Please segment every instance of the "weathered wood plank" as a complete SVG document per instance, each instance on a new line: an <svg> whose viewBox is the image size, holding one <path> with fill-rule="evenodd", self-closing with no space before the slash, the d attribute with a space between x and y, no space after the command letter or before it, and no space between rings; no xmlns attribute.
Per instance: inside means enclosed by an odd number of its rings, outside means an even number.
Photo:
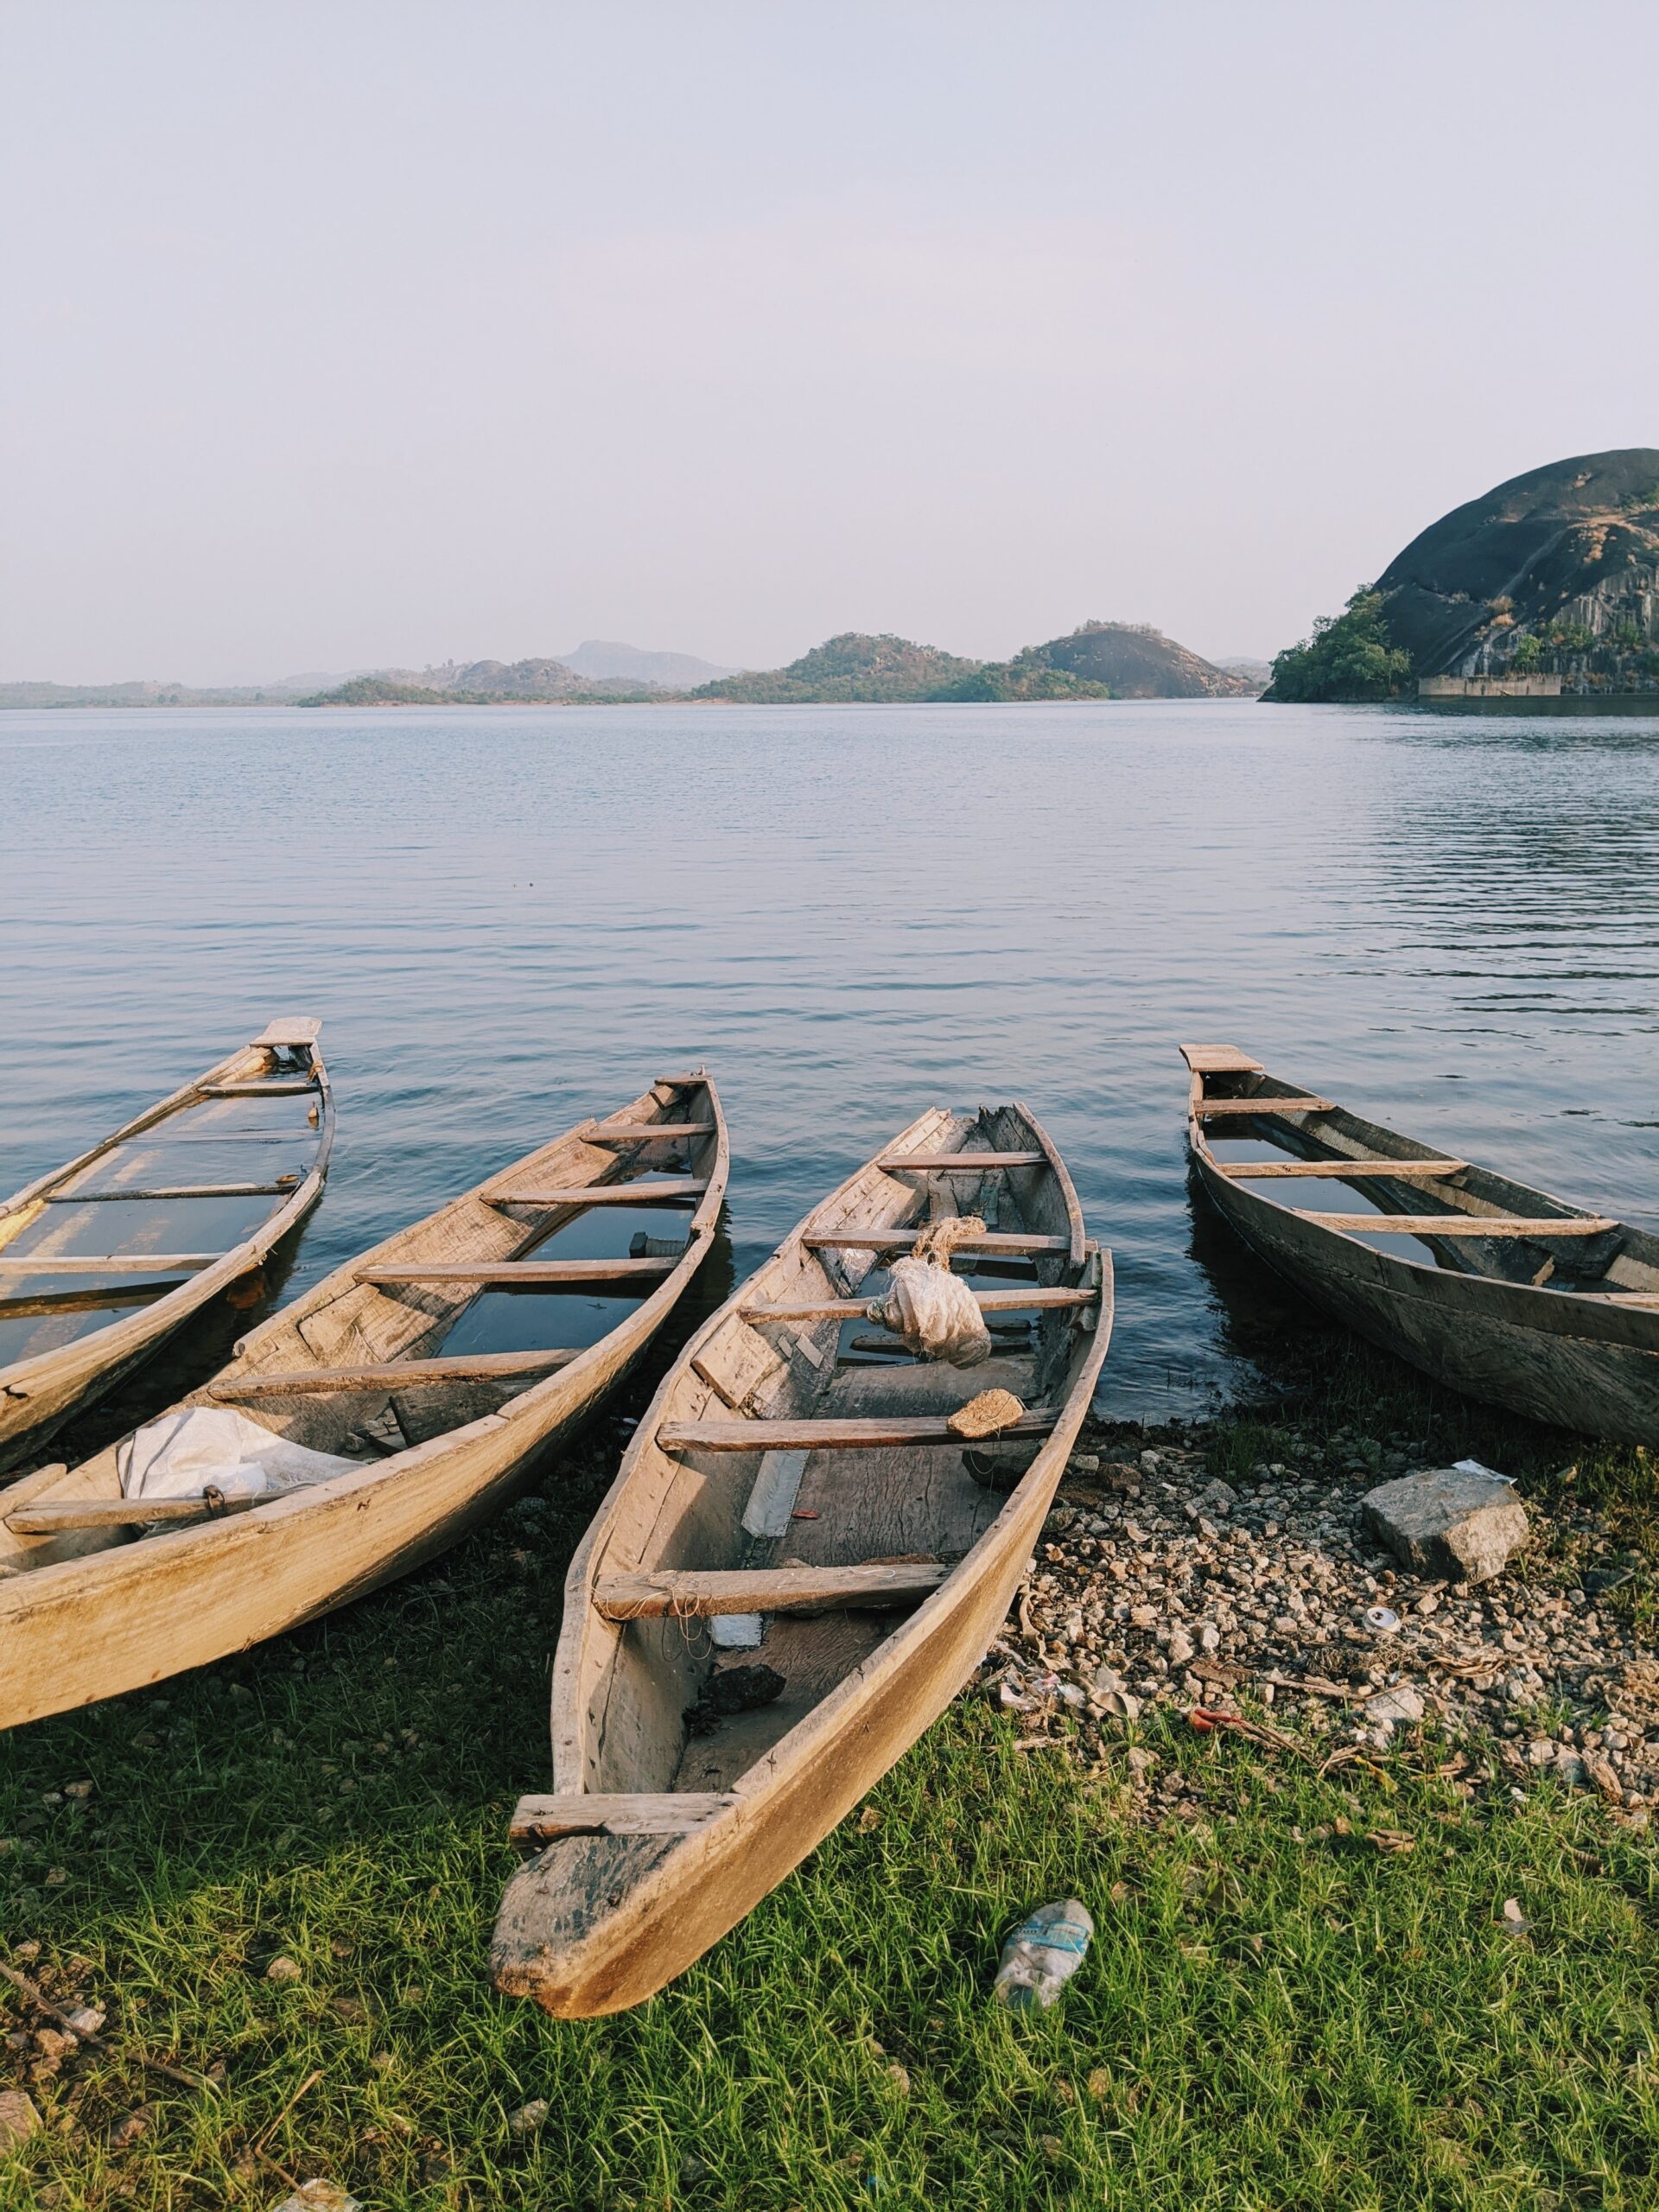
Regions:
<svg viewBox="0 0 1659 2212"><path fill-rule="evenodd" d="M678 1141L714 1134L715 1124L710 1120L675 1122L633 1122L606 1125L583 1133L584 1142L645 1142Z"/></svg>
<svg viewBox="0 0 1659 2212"><path fill-rule="evenodd" d="M493 1205L542 1207L620 1205L641 1205L689 1203L708 1190L707 1178L668 1179L654 1184L643 1182L543 1190L492 1192L488 1201Z"/></svg>
<svg viewBox="0 0 1659 2212"><path fill-rule="evenodd" d="M677 1262L674 1258L645 1258L447 1263L370 1267L354 1271L354 1281L381 1287L418 1284L428 1281L474 1281L484 1284L530 1287L570 1283L582 1284L660 1277L671 1273Z"/></svg>
<svg viewBox="0 0 1659 2212"><path fill-rule="evenodd" d="M1390 1160L1369 1160L1214 1163L1216 1172L1230 1180L1252 1180L1291 1178L1315 1178L1348 1179L1357 1178L1425 1178L1440 1179L1467 1169L1469 1162L1453 1159Z"/></svg>
<svg viewBox="0 0 1659 2212"><path fill-rule="evenodd" d="M581 1356L575 1349L550 1349L376 1363L353 1368L316 1368L262 1375L230 1383L208 1385L208 1395L217 1402L235 1403L313 1393L346 1393L373 1389L401 1390L413 1385L493 1381L556 1371Z"/></svg>
<svg viewBox="0 0 1659 2212"><path fill-rule="evenodd" d="M1308 1211L1294 1208L1295 1217L1316 1226L1339 1230L1446 1237L1458 1236L1548 1238L1599 1235L1622 1226L1616 1219L1600 1217L1453 1215L1376 1215Z"/></svg>
<svg viewBox="0 0 1659 2212"><path fill-rule="evenodd" d="M251 1495L227 1495L209 1498L205 1493L184 1497L54 1502L46 1499L17 1508L3 1516L6 1528L17 1534L47 1534L72 1529L143 1525L155 1522L239 1515L257 1505L294 1494L297 1485L283 1485Z"/></svg>
<svg viewBox="0 0 1659 2212"><path fill-rule="evenodd" d="M222 1252L120 1255L48 1255L0 1256L0 1271L8 1274L192 1273L210 1266L224 1256Z"/></svg>
<svg viewBox="0 0 1659 2212"><path fill-rule="evenodd" d="M676 1571L601 1576L594 1584L594 1604L602 1617L613 1620L656 1618L701 1618L851 1606L871 1606L930 1595L952 1572L944 1563L895 1565L876 1564L748 1571Z"/></svg>
<svg viewBox="0 0 1659 2212"><path fill-rule="evenodd" d="M1084 1306L1094 1303L1097 1294L1087 1289L1033 1286L975 1293L976 1301L982 1312L1018 1311ZM751 1305L740 1309L742 1319L750 1322L791 1322L821 1319L865 1317L870 1301L855 1299L828 1299L823 1300Z"/></svg>
<svg viewBox="0 0 1659 2212"><path fill-rule="evenodd" d="M950 1429L946 1414L901 1415L841 1420L782 1420L667 1421L657 1430L657 1440L664 1451L754 1452L880 1449L893 1446L961 1444ZM1052 1413L1031 1411L997 1433L997 1441L1048 1434L1055 1424Z"/></svg>
<svg viewBox="0 0 1659 2212"><path fill-rule="evenodd" d="M1199 1118L1249 1116L1266 1116L1336 1110L1334 1102L1319 1096L1281 1096L1243 1099L1205 1099L1194 1103L1191 1110Z"/></svg>
<svg viewBox="0 0 1659 2212"><path fill-rule="evenodd" d="M1028 1168L1046 1165L1046 1156L1039 1150L972 1151L880 1155L874 1164L886 1173L906 1172L992 1172L1002 1169Z"/></svg>
<svg viewBox="0 0 1659 2212"><path fill-rule="evenodd" d="M1179 1048L1189 1068L1196 1074L1264 1072L1263 1065L1232 1046L1198 1043L1182 1044Z"/></svg>
<svg viewBox="0 0 1659 2212"><path fill-rule="evenodd" d="M922 1224L892 1230L871 1229L804 1231L801 1241L807 1249L905 1249L912 1248L921 1230ZM1070 1251L1070 1239L1058 1235L988 1232L955 1247L956 1252L1033 1254Z"/></svg>
<svg viewBox="0 0 1659 2212"><path fill-rule="evenodd" d="M319 1085L315 1077L308 1077L302 1079L208 1084L197 1086L197 1095L205 1097L275 1097L304 1095L317 1090Z"/></svg>
<svg viewBox="0 0 1659 2212"><path fill-rule="evenodd" d="M686 1792L659 1794L636 1793L528 1796L520 1799L510 1820L510 1840L517 1847L534 1849L561 1836L586 1834L661 1835L687 1833L706 1824L737 1801L732 1792Z"/></svg>
<svg viewBox="0 0 1659 2212"><path fill-rule="evenodd" d="M143 1306L169 1294L188 1279L183 1276L104 1285L87 1288L14 1296L0 1294L0 1319L44 1318L57 1314Z"/></svg>
<svg viewBox="0 0 1659 2212"><path fill-rule="evenodd" d="M46 1203L71 1205L96 1202L162 1203L184 1199L219 1198L289 1194L302 1178L297 1171L272 1182L151 1188L122 1187L51 1192L44 1194Z"/></svg>

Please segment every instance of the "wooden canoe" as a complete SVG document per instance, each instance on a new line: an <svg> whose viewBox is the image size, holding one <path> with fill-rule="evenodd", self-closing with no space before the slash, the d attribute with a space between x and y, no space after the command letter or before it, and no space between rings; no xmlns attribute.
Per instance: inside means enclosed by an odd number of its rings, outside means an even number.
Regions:
<svg viewBox="0 0 1659 2212"><path fill-rule="evenodd" d="M0 1727L147 1685L281 1632L418 1566L505 1500L549 1444L579 1421L650 1343L712 1246L728 1173L726 1128L713 1084L702 1073L664 1079L604 1122L589 1119L339 1270L243 1338L232 1361L182 1404L228 1407L302 1446L365 1458L364 1465L237 1512L138 1534L144 1506L121 1499L116 1445L75 1468L41 1470L0 1496ZM610 1237L626 1251L631 1224L623 1206L594 1207L594 1191L611 1198L626 1184L644 1207L690 1205L687 1235L646 1257L595 1257L589 1248ZM515 1322L533 1322L554 1349L505 1353L488 1347L503 1309L480 1301L504 1289ZM583 1256L557 1258L559 1233L575 1226ZM598 1341L560 1349L556 1337L599 1325ZM594 1291L616 1297L616 1311L594 1313Z"/></svg>
<svg viewBox="0 0 1659 2212"><path fill-rule="evenodd" d="M1244 1241L1281 1274L1368 1338L1467 1396L1590 1435L1651 1445L1659 1440L1659 1238L1419 1143L1265 1072L1261 1063L1229 1045L1182 1046L1191 1073L1188 1135L1191 1160L1210 1199ZM1323 1185L1344 1185L1344 1211L1317 1203Z"/></svg>
<svg viewBox="0 0 1659 2212"><path fill-rule="evenodd" d="M1088 1242L1071 1179L1042 1128L1017 1104L965 1117L931 1109L823 1203L691 1340L662 1385L570 1568L552 1694L553 1796L524 1800L513 1824L521 1843L547 1845L511 1880L497 1922L491 1961L496 1986L568 2018L604 2014L641 2002L694 1961L806 1855L938 1716L984 1655L1025 1570L1106 1356L1112 1313L1110 1260ZM1024 1308L1029 1325L973 1369L884 1357L852 1363L842 1331L870 1327L863 1312L880 1258L906 1246L931 1211L982 1215L995 1260L976 1263L1001 1325ZM1002 1384L1028 1407L1040 1447L1010 1496L973 1481L944 1419L972 1397ZM784 1680L776 1700L722 1715L733 1671L760 1665ZM711 1624L736 1611L766 1620L759 1649L716 1649ZM938 1156L988 1152L1011 1164L951 1173Z"/></svg>
<svg viewBox="0 0 1659 2212"><path fill-rule="evenodd" d="M334 1103L317 1040L321 1024L310 1019L273 1021L262 1035L84 1153L0 1204L0 1469L38 1452L56 1427L156 1350L208 1301L258 1268L321 1197L334 1130Z"/></svg>

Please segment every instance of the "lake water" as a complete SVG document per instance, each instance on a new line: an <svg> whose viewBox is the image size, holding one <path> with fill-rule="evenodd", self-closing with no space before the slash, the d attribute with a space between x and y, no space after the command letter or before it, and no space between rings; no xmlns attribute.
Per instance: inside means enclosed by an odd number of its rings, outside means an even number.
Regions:
<svg viewBox="0 0 1659 2212"><path fill-rule="evenodd" d="M734 1142L729 1224L734 1268L744 1274L824 1192L925 1106L1025 1099L1046 1123L1117 1266L1118 1318L1103 1404L1156 1418L1250 1388L1251 1313L1273 1302L1261 1275L1195 1208L1184 1166L1185 1038L1237 1043L1283 1074L1446 1149L1659 1227L1659 725L1198 702L1052 707L143 712L0 715L7 825L0 888L0 1192L67 1156L284 1012L319 1014L340 1110L334 1171L286 1286L291 1292L586 1113L611 1111L660 1072L706 1060L721 1090Z"/></svg>

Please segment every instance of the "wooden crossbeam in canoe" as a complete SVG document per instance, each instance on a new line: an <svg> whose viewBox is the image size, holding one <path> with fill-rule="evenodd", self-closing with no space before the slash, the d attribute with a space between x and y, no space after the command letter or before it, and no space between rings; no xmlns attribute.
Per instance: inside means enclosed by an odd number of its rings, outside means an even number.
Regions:
<svg viewBox="0 0 1659 2212"><path fill-rule="evenodd" d="M953 1571L943 1563L897 1565L877 1564L750 1571L663 1571L603 1576L595 1580L594 1606L603 1618L613 1620L658 1618L696 1618L894 1605L930 1595Z"/></svg>
<svg viewBox="0 0 1659 2212"><path fill-rule="evenodd" d="M1544 1240L1561 1236L1590 1236L1617 1230L1623 1225L1616 1219L1600 1217L1451 1215L1376 1215L1294 1211L1297 1218L1318 1226L1350 1232L1402 1234L1433 1237L1508 1237Z"/></svg>
<svg viewBox="0 0 1659 2212"><path fill-rule="evenodd" d="M1444 1179L1465 1170L1470 1163L1458 1160L1444 1160L1278 1161L1273 1162L1211 1162L1216 1172L1227 1179L1249 1180L1288 1178L1319 1178L1344 1179L1361 1178Z"/></svg>
<svg viewBox="0 0 1659 2212"><path fill-rule="evenodd" d="M302 1395L345 1393L384 1389L393 1393L412 1386L491 1381L555 1371L580 1357L578 1350L556 1349L429 1358L336 1369L318 1368L265 1374L208 1388L208 1395L219 1402L235 1403Z"/></svg>
<svg viewBox="0 0 1659 2212"><path fill-rule="evenodd" d="M1229 1099L1205 1099L1195 1102L1191 1109L1199 1118L1249 1116L1266 1116L1337 1110L1334 1102L1316 1096Z"/></svg>
<svg viewBox="0 0 1659 2212"><path fill-rule="evenodd" d="M303 1095L317 1090L320 1087L315 1077L302 1079L270 1082L219 1083L198 1086L196 1095L205 1097L276 1097Z"/></svg>
<svg viewBox="0 0 1659 2212"><path fill-rule="evenodd" d="M236 1516L312 1486L287 1484L250 1494L119 1498L55 1502L47 1498L20 1506L10 1513L0 1512L7 1529L16 1534L47 1535L69 1529L130 1526Z"/></svg>
<svg viewBox="0 0 1659 2212"><path fill-rule="evenodd" d="M92 1202L118 1202L162 1203L185 1199L222 1198L289 1194L302 1179L297 1171L273 1182L172 1187L120 1187L53 1192L43 1194L47 1203L72 1205Z"/></svg>
<svg viewBox="0 0 1659 2212"><path fill-rule="evenodd" d="M1262 1064L1232 1046L1199 1043L1185 1043L1178 1047L1192 1071L1197 1074L1264 1072Z"/></svg>
<svg viewBox="0 0 1659 2212"><path fill-rule="evenodd" d="M1063 1287L1045 1287L1034 1286L976 1293L976 1301L982 1313L1086 1306L1098 1302L1098 1291ZM740 1309L741 1319L750 1322L793 1322L823 1319L867 1317L870 1301L854 1299L828 1299L816 1301L752 1304Z"/></svg>
<svg viewBox="0 0 1659 2212"><path fill-rule="evenodd" d="M920 1224L906 1228L813 1230L804 1233L801 1241L808 1249L900 1249L912 1247L922 1230ZM988 1232L953 1245L954 1252L1020 1255L1070 1252L1070 1238L1057 1235Z"/></svg>
<svg viewBox="0 0 1659 2212"><path fill-rule="evenodd" d="M656 1440L664 1449L724 1452L855 1450L963 1443L949 1429L947 1414L834 1419L670 1421L658 1426ZM1031 1411L995 1433L995 1442L1047 1435L1054 1428L1056 1417L1051 1411Z"/></svg>
<svg viewBox="0 0 1659 2212"><path fill-rule="evenodd" d="M226 1255L222 1251L208 1253L116 1255L49 1255L0 1256L0 1274L189 1273L211 1266Z"/></svg>
<svg viewBox="0 0 1659 2212"><path fill-rule="evenodd" d="M885 1172L944 1172L980 1173L1035 1167L1047 1164L1047 1155L1039 1150L896 1154L879 1157L874 1164Z"/></svg>
<svg viewBox="0 0 1659 2212"><path fill-rule="evenodd" d="M56 1314L142 1306L153 1301L181 1287L186 1278L156 1278L98 1287L14 1295L0 1294L0 1319L43 1318Z"/></svg>
<svg viewBox="0 0 1659 2212"><path fill-rule="evenodd" d="M714 1134L716 1125L710 1120L675 1122L613 1123L580 1133L583 1142L646 1142L680 1141Z"/></svg>
<svg viewBox="0 0 1659 2212"><path fill-rule="evenodd" d="M675 1258L644 1258L511 1262L369 1267L355 1271L354 1281L383 1287L451 1282L474 1282L481 1285L531 1287L631 1281L667 1275L679 1262Z"/></svg>
<svg viewBox="0 0 1659 2212"><path fill-rule="evenodd" d="M688 1204L706 1192L709 1185L707 1178L670 1179L653 1184L642 1182L542 1190L495 1191L489 1193L488 1203L495 1206L515 1205L532 1207L673 1205Z"/></svg>
<svg viewBox="0 0 1659 2212"><path fill-rule="evenodd" d="M520 1799L511 1819L510 1840L520 1848L535 1849L560 1837L582 1834L664 1835L689 1833L720 1815L738 1801L733 1793L686 1792L679 1793L575 1793L562 1796L528 1796Z"/></svg>

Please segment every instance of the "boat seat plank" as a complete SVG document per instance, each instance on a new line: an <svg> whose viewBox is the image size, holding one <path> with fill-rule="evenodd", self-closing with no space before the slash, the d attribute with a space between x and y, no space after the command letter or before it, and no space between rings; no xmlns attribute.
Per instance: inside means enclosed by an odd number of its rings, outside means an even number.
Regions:
<svg viewBox="0 0 1659 2212"><path fill-rule="evenodd" d="M982 1313L1084 1306L1095 1303L1099 1293L1086 1289L1034 1286L975 1293L976 1301ZM740 1308L742 1319L753 1323L794 1322L821 1319L867 1317L870 1301L858 1299L828 1299L796 1303L760 1303Z"/></svg>
<svg viewBox="0 0 1659 2212"><path fill-rule="evenodd" d="M634 1793L525 1796L517 1804L510 1823L510 1840L520 1849L534 1849L561 1836L586 1834L663 1835L687 1833L718 1816L738 1801L733 1792L689 1792L657 1794Z"/></svg>
<svg viewBox="0 0 1659 2212"><path fill-rule="evenodd" d="M320 1090L320 1083L315 1076L296 1079L211 1084L198 1086L196 1096L208 1098L275 1097L305 1095Z"/></svg>
<svg viewBox="0 0 1659 2212"><path fill-rule="evenodd" d="M302 1179L297 1171L273 1182L172 1187L121 1187L57 1191L43 1194L46 1203L67 1205L108 1202L164 1203L187 1199L222 1198L291 1194Z"/></svg>
<svg viewBox="0 0 1659 2212"><path fill-rule="evenodd" d="M601 1576L594 1586L594 1605L602 1617L616 1621L651 1618L703 1618L804 1609L878 1606L931 1594L953 1570L944 1563L869 1564L823 1567L798 1567L748 1571L664 1571Z"/></svg>
<svg viewBox="0 0 1659 2212"><path fill-rule="evenodd" d="M922 1224L903 1228L806 1231L801 1240L805 1248L816 1249L901 1249L912 1248L921 1230ZM1070 1251L1070 1239L1058 1235L988 1232L958 1243L953 1248L956 1252L1024 1254L1065 1253Z"/></svg>
<svg viewBox="0 0 1659 2212"><path fill-rule="evenodd" d="M983 1173L1004 1169L1031 1168L1046 1165L1046 1156L1040 1150L971 1151L882 1155L873 1164L885 1172L962 1173Z"/></svg>
<svg viewBox="0 0 1659 2212"><path fill-rule="evenodd" d="M321 1019L310 1017L289 1017L273 1020L261 1034L251 1041L254 1048L270 1047L282 1049L314 1046L319 1039L322 1024Z"/></svg>
<svg viewBox="0 0 1659 2212"><path fill-rule="evenodd" d="M1230 1045L1189 1043L1181 1045L1179 1048L1188 1066L1196 1075L1264 1072L1263 1065Z"/></svg>
<svg viewBox="0 0 1659 2212"><path fill-rule="evenodd" d="M495 1206L515 1205L533 1207L668 1205L685 1203L705 1193L709 1186L706 1178L684 1178L656 1182L579 1186L560 1189L493 1192L487 1202Z"/></svg>
<svg viewBox="0 0 1659 2212"><path fill-rule="evenodd" d="M668 1421L658 1427L657 1439L663 1449L720 1452L882 1450L890 1446L964 1444L949 1430L947 1415L942 1414L836 1419ZM1049 1434L1054 1425L1054 1414L1046 1409L1029 1412L996 1434L996 1441Z"/></svg>
<svg viewBox="0 0 1659 2212"><path fill-rule="evenodd" d="M1467 1169L1469 1162L1453 1159L1388 1160L1371 1160L1259 1162L1211 1162L1217 1173L1229 1179L1243 1180L1288 1178L1319 1178L1344 1179L1360 1178L1444 1179Z"/></svg>
<svg viewBox="0 0 1659 2212"><path fill-rule="evenodd" d="M44 1319L54 1315L142 1306L154 1301L181 1287L188 1277L158 1277L79 1289L0 1296L0 1319Z"/></svg>
<svg viewBox="0 0 1659 2212"><path fill-rule="evenodd" d="M495 1381L555 1371L581 1356L575 1349L551 1349L366 1364L354 1368L315 1368L261 1375L231 1383L208 1386L208 1395L217 1402L237 1403L299 1395L342 1393L378 1389L400 1390L411 1385Z"/></svg>
<svg viewBox="0 0 1659 2212"><path fill-rule="evenodd" d="M712 1121L691 1121L677 1122L610 1124L582 1133L584 1143L678 1141L715 1134L715 1125Z"/></svg>
<svg viewBox="0 0 1659 2212"><path fill-rule="evenodd" d="M21 1256L0 1256L0 1274L192 1273L213 1265L226 1255L221 1251L207 1253L95 1255L54 1255L43 1254Z"/></svg>
<svg viewBox="0 0 1659 2212"><path fill-rule="evenodd" d="M1205 1099L1194 1102L1191 1111L1200 1118L1250 1116L1268 1116L1338 1110L1333 1101L1312 1096L1234 1099Z"/></svg>
<svg viewBox="0 0 1659 2212"><path fill-rule="evenodd" d="M448 1281L530 1287L571 1283L584 1284L662 1277L671 1273L679 1262L674 1258L646 1258L570 1260L556 1262L452 1262L400 1266L381 1265L356 1270L354 1281L382 1287Z"/></svg>
<svg viewBox="0 0 1659 2212"><path fill-rule="evenodd" d="M1296 1217L1317 1226L1344 1231L1415 1235L1421 1236L1523 1237L1535 1239L1596 1236L1621 1228L1619 1221L1605 1217L1448 1215L1373 1215L1294 1211Z"/></svg>

